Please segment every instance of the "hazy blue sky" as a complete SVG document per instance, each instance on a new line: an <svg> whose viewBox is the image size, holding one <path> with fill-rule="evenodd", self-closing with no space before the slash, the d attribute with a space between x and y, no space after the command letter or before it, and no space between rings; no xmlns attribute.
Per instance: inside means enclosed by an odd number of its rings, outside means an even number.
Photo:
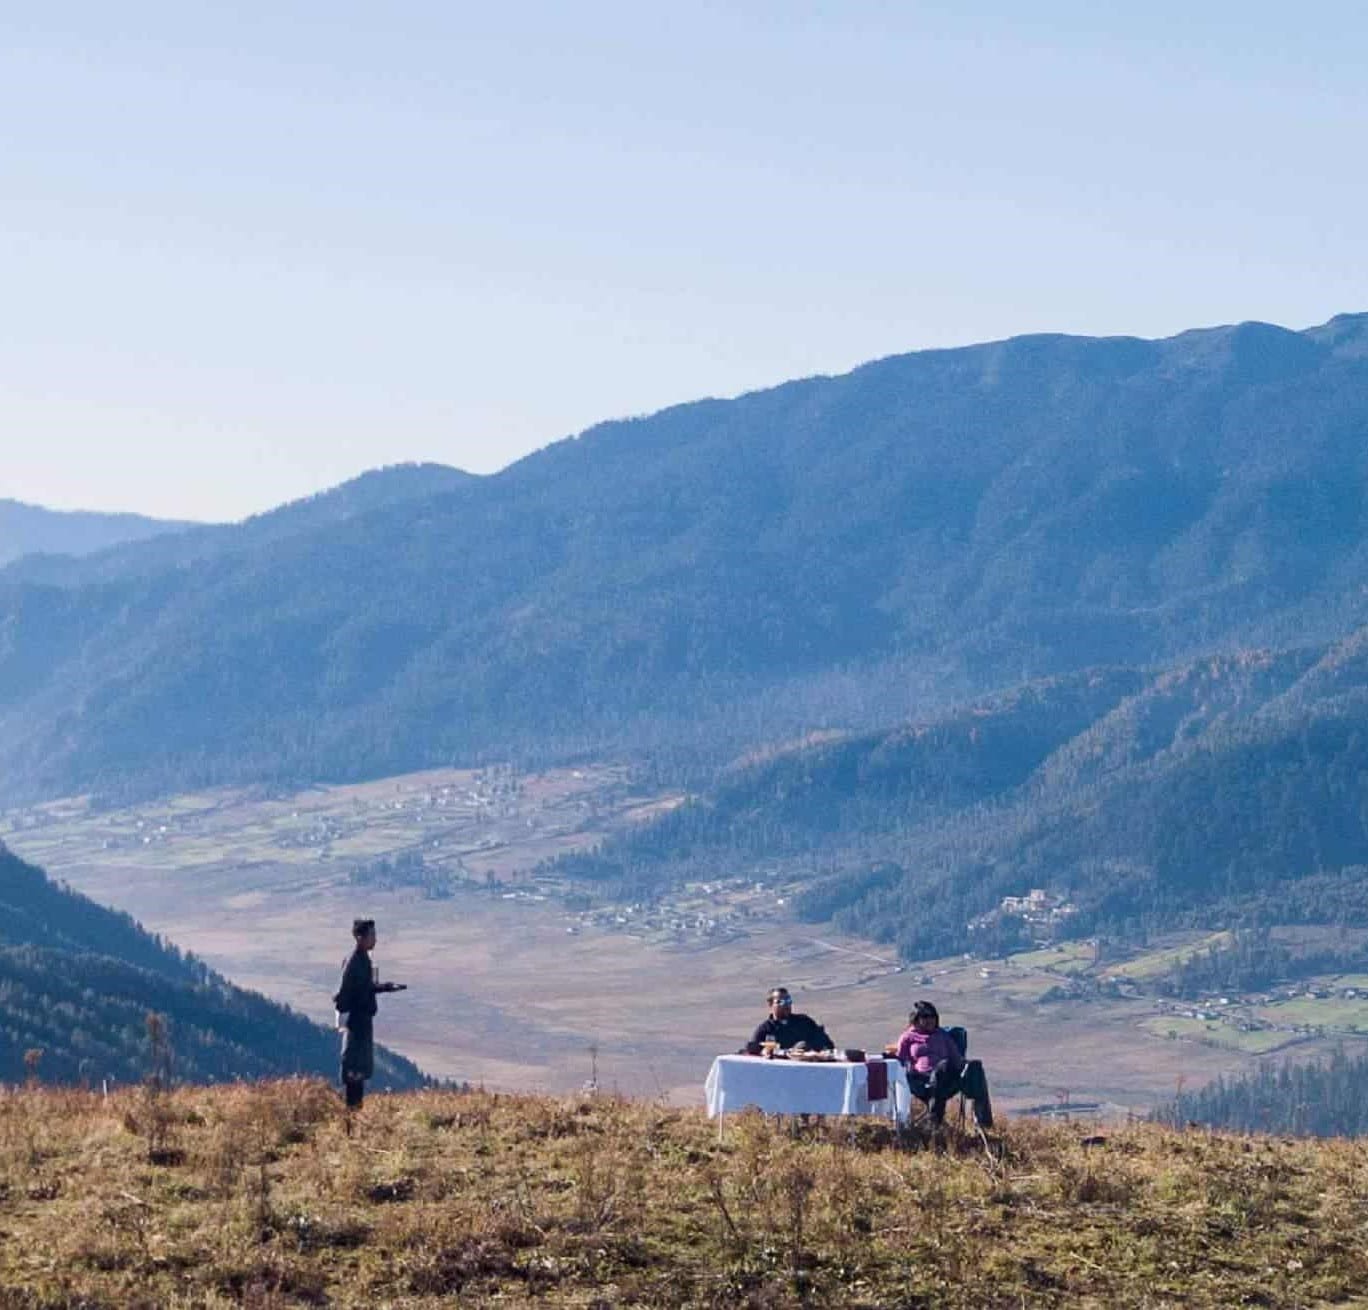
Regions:
<svg viewBox="0 0 1368 1310"><path fill-rule="evenodd" d="M48 0L0 17L0 288L0 493L45 504L237 518L390 461L428 458L483 472L597 420L846 368L880 355L1041 330L1162 335L1194 325L1259 318L1300 327L1367 304L1368 13L1360 4L1011 2L672 3L584 0L573 3L164 3Z"/></svg>

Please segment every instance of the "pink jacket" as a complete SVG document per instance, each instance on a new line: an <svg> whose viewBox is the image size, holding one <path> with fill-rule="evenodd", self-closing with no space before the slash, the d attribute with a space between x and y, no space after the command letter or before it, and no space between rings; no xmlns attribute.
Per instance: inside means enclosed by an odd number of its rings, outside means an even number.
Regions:
<svg viewBox="0 0 1368 1310"><path fill-rule="evenodd" d="M922 1074L930 1074L941 1061L948 1061L952 1069L958 1068L962 1061L958 1048L944 1028L938 1028L930 1033L922 1033L910 1026L900 1037L897 1050L897 1059L911 1071Z"/></svg>

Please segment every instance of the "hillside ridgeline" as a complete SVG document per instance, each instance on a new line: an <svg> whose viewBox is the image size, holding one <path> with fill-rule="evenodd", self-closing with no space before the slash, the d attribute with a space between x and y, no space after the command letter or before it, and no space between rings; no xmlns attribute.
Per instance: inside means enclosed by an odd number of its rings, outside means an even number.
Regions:
<svg viewBox="0 0 1368 1310"><path fill-rule="evenodd" d="M27 555L40 554L79 557L164 534L171 534L196 526L189 523L154 519L134 514L52 510L10 499L0 499L0 568Z"/></svg>
<svg viewBox="0 0 1368 1310"><path fill-rule="evenodd" d="M476 481L475 475L443 465L428 463L401 463L370 471L340 485L234 523L172 525L183 530L157 536L114 539L91 551L63 550L58 546L38 549L0 573L0 579L11 583L32 582L74 586L117 581L180 569L218 557L265 548L311 529L343 523L357 515L454 490Z"/></svg>

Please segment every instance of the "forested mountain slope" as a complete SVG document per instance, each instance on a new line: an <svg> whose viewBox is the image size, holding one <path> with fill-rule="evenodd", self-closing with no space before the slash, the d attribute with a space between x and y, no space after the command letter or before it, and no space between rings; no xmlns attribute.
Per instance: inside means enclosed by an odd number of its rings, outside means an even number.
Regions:
<svg viewBox="0 0 1368 1310"><path fill-rule="evenodd" d="M557 867L625 896L648 897L671 882L775 865L811 881L800 902L803 914L896 944L907 958L924 958L972 948L993 952L1031 941L1042 929L992 913L1002 899L1042 886L1077 908L1052 930L1067 936L1101 931L1126 937L1186 923L1368 922L1368 732L1364 728L1368 683L1353 673L1360 632L1330 648L1212 657L1162 672L1105 670L1048 681L894 730L801 747L735 771L693 801L591 853L563 858Z"/></svg>
<svg viewBox="0 0 1368 1310"><path fill-rule="evenodd" d="M335 1076L339 1048L335 1033L262 996L235 987L208 968L143 930L132 920L52 883L41 871L19 860L0 843L0 1083L22 1080L26 1051L41 1050L40 1074L46 1082L111 1078L136 1083L147 1071L146 1016L154 1011L167 1018L176 1076L193 1082L306 1073ZM423 1084L422 1074L412 1063L388 1051L376 1051L379 1085L412 1088Z"/></svg>
<svg viewBox="0 0 1368 1310"><path fill-rule="evenodd" d="M44 554L32 554L0 573L0 583L41 582L72 586L143 576L186 566L218 555L264 548L300 532L342 522L373 509L389 507L456 489L476 480L473 474L438 464L398 464L366 473L334 488L251 517L239 523L183 525L184 530L152 539L102 543L110 548L79 552L48 548Z"/></svg>
<svg viewBox="0 0 1368 1310"><path fill-rule="evenodd" d="M596 428L472 484L314 526L165 568L0 585L0 793L15 797L96 787L169 787L235 779L364 776L517 749L630 751L668 741L709 758L795 731L888 724L916 705L1104 663L1148 664L1250 644L1335 639L1368 620L1364 490L1368 477L1368 315L1299 333L1253 322L1157 340L1039 337L905 356L727 401L707 401Z"/></svg>
<svg viewBox="0 0 1368 1310"><path fill-rule="evenodd" d="M78 556L83 556L122 544L178 531L193 526L187 523L158 520L134 514L119 514L84 511L58 511L9 499L0 499L0 567L33 552Z"/></svg>

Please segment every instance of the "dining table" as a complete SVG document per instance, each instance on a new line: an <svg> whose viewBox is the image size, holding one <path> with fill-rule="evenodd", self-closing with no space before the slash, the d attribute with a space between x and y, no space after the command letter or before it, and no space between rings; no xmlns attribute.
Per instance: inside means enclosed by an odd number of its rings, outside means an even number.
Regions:
<svg viewBox="0 0 1368 1310"><path fill-rule="evenodd" d="M717 1056L705 1080L705 1098L708 1116L720 1120L726 1115L752 1106L767 1114L807 1114L837 1116L876 1115L902 1125L910 1117L912 1097L905 1074L898 1060L881 1056L866 1060L809 1060L739 1054Z"/></svg>

